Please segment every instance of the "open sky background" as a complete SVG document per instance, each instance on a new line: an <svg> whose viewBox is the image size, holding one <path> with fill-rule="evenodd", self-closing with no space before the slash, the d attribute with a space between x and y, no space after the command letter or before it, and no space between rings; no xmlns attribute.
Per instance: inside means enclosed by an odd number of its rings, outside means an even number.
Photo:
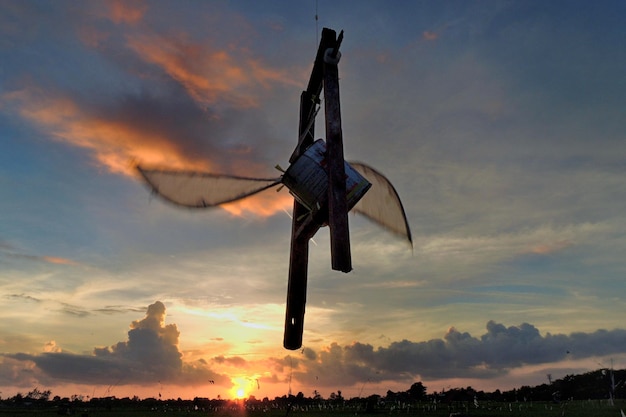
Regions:
<svg viewBox="0 0 626 417"><path fill-rule="evenodd" d="M349 1L1 1L0 11L0 397L40 387L56 395L169 397L232 397L239 388L259 398L301 392L308 396L342 391L344 398L406 389L421 380L430 392L458 386L490 390L532 385L605 366L626 367L626 255L626 1L433 1L429 2ZM347 274L331 271L327 227L319 232L311 249L304 349L293 352L282 347L292 201L286 189L224 208L192 212L153 198L132 167L136 164L265 177L277 176L276 163L286 167L297 138L299 96L308 81L322 27L345 31L339 68L346 159L364 161L388 176L403 200L414 238L413 248L360 217L350 216L354 272ZM317 133L323 138L323 115L318 116Z"/></svg>

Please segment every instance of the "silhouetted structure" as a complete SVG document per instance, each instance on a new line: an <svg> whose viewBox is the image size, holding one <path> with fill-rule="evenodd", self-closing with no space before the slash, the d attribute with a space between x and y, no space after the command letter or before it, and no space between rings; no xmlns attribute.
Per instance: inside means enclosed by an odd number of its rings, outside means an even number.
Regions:
<svg viewBox="0 0 626 417"><path fill-rule="evenodd" d="M280 184L287 186L294 197L288 285L283 346L290 350L300 349L302 343L306 299L309 241L321 226L328 225L330 229L332 269L348 273L352 268L347 212L353 209L411 242L411 233L402 204L394 187L386 177L374 169L362 163L348 163L344 160L338 76L339 50L343 37L343 31L337 36L335 31L324 28L306 91L301 92L298 143L289 160L290 165L280 178L254 178L195 172L137 168L155 193L176 204L194 208L205 208L239 200ZM322 88L324 92L326 130L326 143L322 139L314 140L315 118L319 108Z"/></svg>

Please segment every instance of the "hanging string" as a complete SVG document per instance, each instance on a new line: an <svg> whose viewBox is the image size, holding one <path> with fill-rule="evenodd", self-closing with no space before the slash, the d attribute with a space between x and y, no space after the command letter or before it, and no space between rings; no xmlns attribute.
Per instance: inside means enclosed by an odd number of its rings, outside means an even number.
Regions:
<svg viewBox="0 0 626 417"><path fill-rule="evenodd" d="M318 23L319 18L318 15L318 0L316 0L315 5L315 26L316 40L316 44L317 46L319 42L318 37L319 36Z"/></svg>

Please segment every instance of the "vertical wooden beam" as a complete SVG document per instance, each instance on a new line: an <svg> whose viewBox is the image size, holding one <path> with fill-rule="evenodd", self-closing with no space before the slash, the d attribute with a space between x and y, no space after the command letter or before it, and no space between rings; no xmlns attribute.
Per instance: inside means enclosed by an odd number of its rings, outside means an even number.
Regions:
<svg viewBox="0 0 626 417"><path fill-rule="evenodd" d="M340 55L338 51L342 36L342 32L334 47L326 50L324 60L324 93L326 128L327 154L326 159L328 168L329 186L329 221L331 244L331 260L332 268L346 273L352 271L346 196L346 180L341 120L338 73L338 64Z"/></svg>
<svg viewBox="0 0 626 417"><path fill-rule="evenodd" d="M290 252L289 272L283 345L286 349L295 350L300 348L302 344L306 299L308 274L309 236L297 233L309 212L304 206L294 199L292 218L292 234ZM309 123L310 110L312 106L310 94L304 91L301 95L299 128L301 137L314 135L314 123ZM306 125L311 125L306 132Z"/></svg>
<svg viewBox="0 0 626 417"><path fill-rule="evenodd" d="M289 273L287 293L286 310L283 345L286 349L295 350L300 348L302 344L308 274L309 237L296 237L296 231L300 226L299 218L306 215L307 209L294 199L293 217L292 224L292 235L290 253Z"/></svg>
<svg viewBox="0 0 626 417"><path fill-rule="evenodd" d="M283 346L287 349L294 350L299 349L302 343L306 298L308 273L308 262L309 240L321 226L321 222L311 218L306 208L294 200L288 285ZM299 141L289 161L292 162L303 153L305 149L313 143L314 131L315 106L319 101L323 80L323 63L324 51L336 44L336 32L324 27L311 75L307 88L301 95L299 122Z"/></svg>

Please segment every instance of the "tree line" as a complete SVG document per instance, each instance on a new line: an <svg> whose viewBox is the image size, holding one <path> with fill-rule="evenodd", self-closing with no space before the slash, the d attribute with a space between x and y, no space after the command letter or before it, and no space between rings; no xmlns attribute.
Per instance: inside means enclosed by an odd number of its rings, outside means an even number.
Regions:
<svg viewBox="0 0 626 417"><path fill-rule="evenodd" d="M568 375L560 379L552 380L551 374L546 375L547 382L533 387L525 386L506 391L496 390L492 392L478 391L469 386L464 388L455 388L427 393L427 387L420 381L413 383L407 390L395 392L390 390L384 395L374 394L364 398L358 397L347 399L343 397L341 389L331 393L328 398L323 398L316 390L310 398L300 392L296 395L285 395L281 397L257 399L253 395L244 400L236 401L218 398L214 399L196 397L192 400L175 399L165 400L153 398L141 399L137 397L127 398L106 397L102 398L85 398L76 394L68 398L52 397L52 391L35 388L24 395L19 393L12 397L0 399L0 403L6 406L42 406L54 404L57 408L86 406L111 409L131 406L154 409L167 406L191 410L221 410L233 407L243 407L260 410L277 409L338 409L353 408L365 411L371 411L382 408L409 407L419 404L464 403L482 404L487 403L513 403L535 401L559 402L569 400L612 400L626 398L626 370L615 370L606 368L578 375Z"/></svg>

